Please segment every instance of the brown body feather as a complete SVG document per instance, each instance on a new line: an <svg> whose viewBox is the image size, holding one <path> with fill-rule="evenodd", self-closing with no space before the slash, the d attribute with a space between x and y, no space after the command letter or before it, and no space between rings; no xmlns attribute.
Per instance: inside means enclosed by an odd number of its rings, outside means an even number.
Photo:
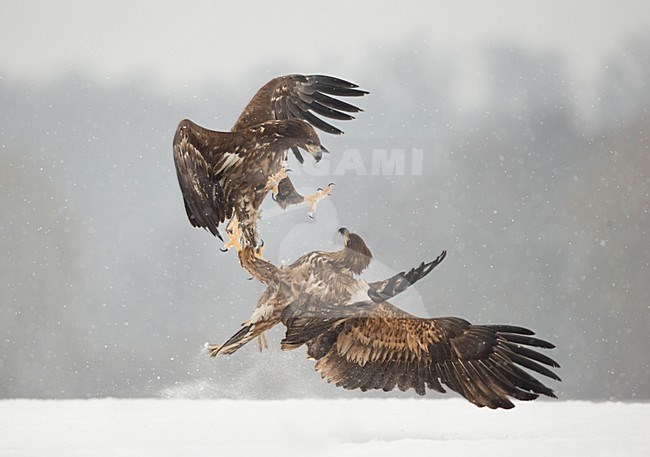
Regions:
<svg viewBox="0 0 650 457"><path fill-rule="evenodd" d="M363 299L370 299L375 296L392 297L403 291L409 286L428 274L445 256L440 256L433 262L421 265L407 272L401 272L385 280L370 283L355 277L367 268L372 258L372 254L361 237L341 228L345 246L340 250L332 252L316 251L303 255L290 265L280 268L265 260L256 257L250 247L244 248L239 255L242 266L257 280L267 285L250 319L242 324L243 328L224 344L211 351L212 355L232 353L252 339L281 322L281 314L288 305L301 297L306 296L325 301L340 300L349 301L356 297Z"/></svg>

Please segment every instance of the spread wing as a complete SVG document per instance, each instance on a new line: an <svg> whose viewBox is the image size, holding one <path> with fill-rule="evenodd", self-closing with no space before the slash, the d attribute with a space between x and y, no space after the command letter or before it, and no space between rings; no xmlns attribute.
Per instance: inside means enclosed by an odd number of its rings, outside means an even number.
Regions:
<svg viewBox="0 0 650 457"><path fill-rule="evenodd" d="M443 251L436 259L428 263L423 262L417 267L412 269L407 272L401 272L386 280L374 282L369 284L368 296L376 303L380 303L393 297L404 291L409 287L427 275L438 265L442 262L446 256L446 251Z"/></svg>
<svg viewBox="0 0 650 457"><path fill-rule="evenodd" d="M233 208L232 200L229 196L230 190L224 177L236 172L235 168L243 161L243 156L232 152L230 144L230 133L224 132L217 132L205 129L187 120L183 120L179 124L174 139L173 145L174 161L187 215L193 226L207 229L214 235L222 239L218 229L219 224L232 216Z"/></svg>
<svg viewBox="0 0 650 457"><path fill-rule="evenodd" d="M301 75L295 74L275 78L264 85L250 101L231 130L236 131L262 123L269 120L279 120L297 118L305 120L317 128L325 132L338 135L344 132L325 121L317 115L336 120L350 120L355 118L349 114L363 111L359 108L334 97L357 97L369 93L358 89L357 85L335 77L320 75ZM303 159L297 148L293 148L294 155L302 163Z"/></svg>
<svg viewBox="0 0 650 457"><path fill-rule="evenodd" d="M337 99L332 96L350 96L354 97L363 96L369 92L357 89L357 85L341 79L322 75L299 75L295 74L275 78L263 86L250 101L232 128L233 131L239 130L256 125L269 120L278 120L296 118L304 119L320 130L337 135L344 132L329 124L313 113L332 119L343 120L355 119L349 113L362 112L360 108Z"/></svg>
<svg viewBox="0 0 650 457"><path fill-rule="evenodd" d="M385 302L381 304L357 303L348 307L338 307L319 304L293 304L284 311L281 318L287 327L286 336L282 343L284 349L290 349L307 342L309 355L317 361L315 367L327 381L347 389L360 389L364 391L372 389L392 390L397 386L402 392L411 388L423 396L427 387L444 393L443 384L457 392L476 405L492 408L510 408L515 407L508 397L524 400L534 400L540 395L555 397L554 392L522 368L528 369L555 380L561 379L545 366L560 367L553 359L529 348L554 348L552 344L532 336L533 332L524 328L511 326L473 325L463 319L452 317L428 319L417 318Z"/></svg>

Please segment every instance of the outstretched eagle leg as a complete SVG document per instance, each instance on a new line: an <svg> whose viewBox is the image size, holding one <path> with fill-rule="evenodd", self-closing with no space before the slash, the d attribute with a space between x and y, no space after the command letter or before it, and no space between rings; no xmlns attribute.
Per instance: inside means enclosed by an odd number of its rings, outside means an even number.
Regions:
<svg viewBox="0 0 650 457"><path fill-rule="evenodd" d="M256 224L254 222L247 225L239 224L242 236L243 246L249 246L252 248L251 251L256 258L263 259L263 255L264 241L259 239L257 228ZM251 220L250 215L246 215L246 220Z"/></svg>
<svg viewBox="0 0 650 457"><path fill-rule="evenodd" d="M226 228L226 233L229 241L225 243L223 248L221 250L225 252L231 247L235 247L236 251L240 252L242 248L240 241L243 235L240 226L237 216L234 213Z"/></svg>
<svg viewBox="0 0 650 457"><path fill-rule="evenodd" d="M335 183L331 183L324 189L319 188L314 194L304 197L305 202L309 203L309 209L308 214L310 218L314 218L314 216L318 202L324 198L328 197Z"/></svg>

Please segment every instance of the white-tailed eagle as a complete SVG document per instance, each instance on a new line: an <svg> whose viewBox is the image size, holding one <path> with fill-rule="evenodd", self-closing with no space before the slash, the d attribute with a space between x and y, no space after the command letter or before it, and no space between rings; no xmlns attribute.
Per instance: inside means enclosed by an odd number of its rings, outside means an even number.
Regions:
<svg viewBox="0 0 650 457"><path fill-rule="evenodd" d="M260 348L266 344L264 333L281 322L281 312L290 304L305 294L317 299L327 301L343 299L347 301L368 300L379 303L398 294L428 274L445 258L445 250L433 262L423 263L407 272L403 271L385 280L369 283L357 277L367 268L372 259L372 254L361 237L342 227L339 231L343 237L344 247L340 250L332 252L316 251L305 254L289 265L279 268L265 260L258 258L250 247L245 247L239 254L241 265L255 278L268 286L260 297L251 318L242 324L242 328L222 345L208 346L209 353L213 356L220 354L231 354L248 342L257 337Z"/></svg>
<svg viewBox="0 0 650 457"><path fill-rule="evenodd" d="M242 258L242 263L253 276L269 285L263 294L251 319L243 324L243 328L222 346L210 346L211 355L231 354L243 344L280 321L288 328L280 348L290 350L306 344L308 356L316 361L315 368L326 380L346 389L391 391L396 387L403 391L412 389L423 396L429 388L445 394L444 385L458 393L477 406L508 409L515 406L508 397L520 400L534 400L541 395L555 397L554 391L526 370L560 381L559 377L547 367L560 367L553 359L531 348L551 349L555 345L535 337L531 330L513 325L474 325L459 317L421 318L411 315L386 301L426 274L444 258L444 253L424 270L400 274L388 280L371 285L353 277L367 267L371 257L369 250L361 238L342 229L345 241L345 249L332 253L315 252L307 254L286 270L299 279L283 289L272 287L284 271L251 255ZM344 284L357 284L350 289Z"/></svg>
<svg viewBox="0 0 650 457"><path fill-rule="evenodd" d="M336 135L343 132L323 120L315 114L338 120L354 119L350 114L362 110L335 97L362 96L368 92L357 89L357 85L334 77L319 75L290 75L272 79L260 89L246 107L229 133L214 131L202 127L189 120L179 122L173 141L174 160L187 214L192 226L205 228L222 240L218 226L229 218L227 230L232 244L238 245L242 235L247 244L258 246L256 224L261 203L269 191L273 191L275 198L283 208L290 204L309 202L311 216L317 202L329 193L331 185L307 197L298 194L283 170L288 150L292 149L297 158L302 161L299 148L306 150L318 161L326 151L313 127Z"/></svg>

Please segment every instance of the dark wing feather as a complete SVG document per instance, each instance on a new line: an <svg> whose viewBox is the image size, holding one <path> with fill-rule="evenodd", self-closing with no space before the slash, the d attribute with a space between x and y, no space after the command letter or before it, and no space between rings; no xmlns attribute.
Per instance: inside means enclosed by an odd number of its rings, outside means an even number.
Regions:
<svg viewBox="0 0 650 457"><path fill-rule="evenodd" d="M558 376L543 365L558 367L557 363L548 357L513 341L512 336L531 335L531 330L507 326L508 333L499 332L500 327L473 325L459 317L423 319L412 316L385 302L379 305L365 306L355 304L356 310L341 309L337 315L325 306L322 316L312 310L309 317L300 307L287 311L282 320L287 326L287 337L283 343L290 349L306 341L309 355L317 360L315 367L327 381L347 389L382 389L387 392L397 386L401 390L413 389L423 395L426 387L442 392L444 384L478 406L493 408L510 408L514 406L508 397L524 400L534 400L540 395L555 397L554 392L524 369L558 380ZM549 343L538 339L528 339L526 344L535 347L548 347Z"/></svg>
<svg viewBox="0 0 650 457"><path fill-rule="evenodd" d="M308 83L307 88L303 89L306 92L310 93L316 91L318 91L330 94L346 96L361 96L369 93L358 89L358 85L338 78L324 75L310 75L306 77Z"/></svg>
<svg viewBox="0 0 650 457"><path fill-rule="evenodd" d="M364 315L372 306L363 302L346 306L339 306L335 305L329 306L318 303L317 306L313 306L316 300L302 291L300 300L291 303L282 310L281 320L287 328L285 336L281 343L281 349L287 350L296 348L327 331L350 317Z"/></svg>
<svg viewBox="0 0 650 457"><path fill-rule="evenodd" d="M326 106L316 101L312 101L310 104L304 103L301 104L301 108L306 109L310 109L319 114L333 119L342 120L352 120L355 118L350 115Z"/></svg>
<svg viewBox="0 0 650 457"><path fill-rule="evenodd" d="M416 268L411 269L409 272L401 272L394 276L386 280L374 282L369 284L368 296L376 303L380 303L393 297L404 291L409 287L427 275L438 265L439 265L446 256L446 251L443 251L434 261L427 263L422 263Z"/></svg>
<svg viewBox="0 0 650 457"><path fill-rule="evenodd" d="M230 132L217 132L205 129L185 119L179 123L174 139L173 146L174 161L187 215L193 226L207 229L214 235L222 239L218 229L219 224L232 216L233 209L232 200L224 189L223 185L224 179L228 182L228 175L239 161L231 159L240 157L228 151L232 149Z"/></svg>
<svg viewBox="0 0 650 457"><path fill-rule="evenodd" d="M190 142L187 135L181 135L177 133L173 147L175 165L179 184L181 189L188 218L193 226L206 228L214 235L222 239L218 229L219 222L223 222L227 209L222 206L223 198L222 192L212 173L212 167L208 165L200 151Z"/></svg>
<svg viewBox="0 0 650 457"><path fill-rule="evenodd" d="M311 101L316 102L325 107L340 111L350 112L354 113L363 111L359 108L346 102L342 101L320 92L314 92L308 95L306 94L301 94L301 98L306 101Z"/></svg>
<svg viewBox="0 0 650 457"><path fill-rule="evenodd" d="M260 89L246 107L232 129L234 131L253 126L265 121L298 118L308 121L315 127L332 134L342 134L341 130L333 126L314 115L312 111L320 115L331 119L346 120L355 119L349 114L363 111L359 108L330 96L331 95L349 97L363 96L369 92L358 89L357 85L338 78L321 75L289 75L272 79Z"/></svg>

